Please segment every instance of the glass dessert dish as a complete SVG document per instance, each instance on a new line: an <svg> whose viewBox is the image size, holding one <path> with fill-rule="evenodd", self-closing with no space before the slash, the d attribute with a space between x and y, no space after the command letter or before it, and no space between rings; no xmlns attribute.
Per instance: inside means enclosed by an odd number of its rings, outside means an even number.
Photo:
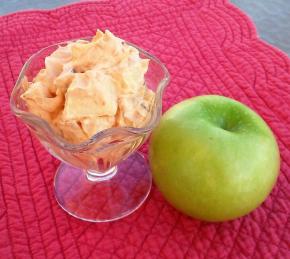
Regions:
<svg viewBox="0 0 290 259"><path fill-rule="evenodd" d="M145 77L145 82L148 88L155 92L155 99L152 106L151 115L143 128L121 127L107 129L97 133L86 141L79 144L71 144L57 134L49 124L44 120L28 111L25 101L20 97L24 90L21 84L25 76L30 82L44 66L45 58L59 47L69 43L65 42L49 46L39 51L29 58L23 67L10 98L11 108L15 115L20 118L37 137L50 154L62 161L57 170L54 181L54 191L57 202L69 214L82 220L94 222L104 222L116 220L126 216L138 209L145 200L150 192L152 181L151 174L147 163L143 156L136 151L146 140L153 129L159 121L162 113L162 98L163 92L169 81L169 73L163 64L156 58L145 51L130 43L126 43L138 49L140 53L140 57L150 59L149 67Z"/></svg>

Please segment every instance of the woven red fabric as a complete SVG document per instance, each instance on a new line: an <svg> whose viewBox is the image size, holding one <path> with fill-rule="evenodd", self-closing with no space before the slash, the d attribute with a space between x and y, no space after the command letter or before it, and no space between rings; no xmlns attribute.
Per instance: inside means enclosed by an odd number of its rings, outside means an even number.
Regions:
<svg viewBox="0 0 290 259"><path fill-rule="evenodd" d="M290 183L290 62L286 55L258 39L254 26L249 19L238 9L226 1L155 0L147 1L114 0L76 4L51 11L31 11L13 14L0 18L0 171L1 176L0 189L0 258L150 258L290 258ZM9 110L9 96L22 66L27 58L37 50L52 43L93 34L97 28L103 29L107 28L119 36L140 46L159 57L168 67L172 79L164 97L164 110L187 97L203 94L220 94L234 98L248 105L261 114L271 127L277 136L281 152L282 163L281 172L276 187L263 205L248 216L231 222L211 224L193 220L179 213L166 202L154 186L147 202L136 212L128 217L113 223L95 224L80 221L66 214L57 204L54 198L52 188L54 175L58 162L49 155L23 124ZM146 152L146 146L142 150Z"/></svg>

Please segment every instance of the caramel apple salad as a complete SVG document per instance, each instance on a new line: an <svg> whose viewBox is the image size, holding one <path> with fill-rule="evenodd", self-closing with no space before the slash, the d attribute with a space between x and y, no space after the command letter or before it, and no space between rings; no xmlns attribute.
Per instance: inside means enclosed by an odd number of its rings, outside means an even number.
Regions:
<svg viewBox="0 0 290 259"><path fill-rule="evenodd" d="M139 51L108 31L103 32L99 30L91 41L80 40L69 43L65 46L60 46L49 56L45 57L45 68L41 69L31 82L26 79L23 83L24 92L21 97L25 101L29 111L45 120L54 128L56 132L69 142L74 143L79 143L88 139L98 132L111 127L143 127L150 117L151 110L155 95L145 84L144 76L148 68L149 60L140 58Z"/></svg>

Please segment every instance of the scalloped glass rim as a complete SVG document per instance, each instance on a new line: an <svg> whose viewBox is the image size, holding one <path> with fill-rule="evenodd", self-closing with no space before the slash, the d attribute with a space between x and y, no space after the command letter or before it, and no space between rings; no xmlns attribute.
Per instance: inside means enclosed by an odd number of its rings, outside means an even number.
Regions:
<svg viewBox="0 0 290 259"><path fill-rule="evenodd" d="M151 131L156 125L158 121L161 116L162 102L162 98L165 87L167 86L170 80L170 76L168 71L164 64L157 58L146 51L131 43L126 41L123 42L134 47L138 49L138 51L150 59L156 62L162 69L164 73L164 77L160 82L155 93L155 100L153 106L154 107L150 121L144 127L140 128L128 127L118 127L106 129L97 133L87 140L83 142L77 144L73 144L68 142L63 138L57 134L55 132L48 122L37 116L31 113L17 108L14 101L14 97L21 86L20 82L25 74L26 70L34 58L42 52L54 46L64 45L70 42L78 40L90 40L92 36L90 37L85 37L83 38L70 40L53 44L41 49L35 53L27 60L22 68L12 92L10 99L10 106L12 111L19 117L25 117L26 121L30 120L33 121L33 124L37 123L40 127L48 133L48 134L53 136L53 140L56 144L62 148L67 150L78 151L88 147L90 145L105 137L113 134L122 132L127 133L138 135L145 134Z"/></svg>

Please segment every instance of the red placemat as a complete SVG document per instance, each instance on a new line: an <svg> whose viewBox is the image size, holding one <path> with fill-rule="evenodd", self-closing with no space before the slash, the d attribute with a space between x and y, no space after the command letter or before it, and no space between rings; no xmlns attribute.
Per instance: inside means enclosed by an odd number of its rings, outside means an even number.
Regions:
<svg viewBox="0 0 290 259"><path fill-rule="evenodd" d="M0 188L0 258L162 258L290 258L289 248L290 244L290 189L289 185L290 171L290 86L289 59L283 53L259 40L254 27L250 20L237 8L225 1L156 0L152 1L143 1L115 0L77 4L50 11L31 11L13 14L0 18L0 170L1 177ZM172 80L164 97L164 109L188 97L208 93L220 94L240 100L259 112L270 125L278 138L282 160L281 172L276 186L271 195L262 206L249 215L238 220L217 224L210 224L191 219L179 213L164 200L158 190L154 187L148 200L137 212L126 218L113 223L95 224L80 221L66 214L57 204L53 196L52 186L54 174L58 164L30 134L27 128L11 114L9 107L9 96L21 68L27 58L37 50L52 43L93 34L97 28L107 28L124 39L133 42L156 55L166 64L170 71Z"/></svg>

